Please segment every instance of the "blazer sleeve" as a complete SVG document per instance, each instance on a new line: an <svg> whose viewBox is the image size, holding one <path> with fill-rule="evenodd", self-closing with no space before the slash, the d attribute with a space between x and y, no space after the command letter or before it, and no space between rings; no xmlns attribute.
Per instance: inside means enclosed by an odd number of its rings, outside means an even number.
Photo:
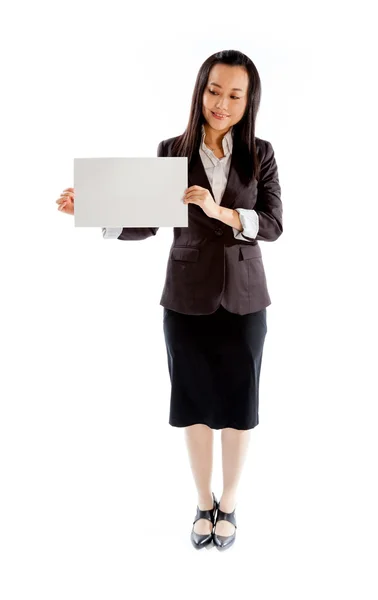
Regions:
<svg viewBox="0 0 378 600"><path fill-rule="evenodd" d="M265 141L265 153L261 162L260 175L257 187L257 200L254 209L258 216L258 232L254 239L264 241L276 241L283 231L283 211L281 199L281 189L279 181L278 168L276 163L274 151L272 145L269 141Z"/></svg>
<svg viewBox="0 0 378 600"><path fill-rule="evenodd" d="M156 228L102 228L103 237L107 239L117 239L127 241L135 241L142 240L155 235L160 227ZM164 144L162 140L158 145L157 152L157 157L164 157Z"/></svg>

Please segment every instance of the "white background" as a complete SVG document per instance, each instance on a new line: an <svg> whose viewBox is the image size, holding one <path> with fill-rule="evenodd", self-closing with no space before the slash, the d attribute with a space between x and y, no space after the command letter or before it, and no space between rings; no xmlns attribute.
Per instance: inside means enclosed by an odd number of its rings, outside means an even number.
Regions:
<svg viewBox="0 0 378 600"><path fill-rule="evenodd" d="M288 2L92 3L20 2L2 10L1 29L2 70L1 151L1 297L0 532L1 600L89 599L192 598L198 595L269 600L377 599L377 421L377 270L376 109L377 105L373 2ZM262 101L255 134L272 142L278 164L284 211L284 233L276 243L261 243L271 299L260 386L260 423L253 431L238 495L238 527L235 547L224 553L193 550L189 537L197 501L182 430L168 425L170 387L160 302L173 230L160 228L156 236L139 242L102 239L101 229L73 227L73 217L58 212L55 202L65 188L73 185L73 156L156 156L158 142L185 131L196 74L207 56L224 49L239 49L255 62L262 81ZM215 433L213 490L222 493L220 431Z"/></svg>

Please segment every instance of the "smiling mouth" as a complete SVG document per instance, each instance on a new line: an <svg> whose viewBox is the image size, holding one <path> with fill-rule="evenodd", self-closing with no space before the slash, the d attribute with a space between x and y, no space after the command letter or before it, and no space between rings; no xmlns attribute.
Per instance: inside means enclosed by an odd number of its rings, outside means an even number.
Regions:
<svg viewBox="0 0 378 600"><path fill-rule="evenodd" d="M211 111L213 115L220 117L227 117L230 115L225 114L217 113L213 111Z"/></svg>

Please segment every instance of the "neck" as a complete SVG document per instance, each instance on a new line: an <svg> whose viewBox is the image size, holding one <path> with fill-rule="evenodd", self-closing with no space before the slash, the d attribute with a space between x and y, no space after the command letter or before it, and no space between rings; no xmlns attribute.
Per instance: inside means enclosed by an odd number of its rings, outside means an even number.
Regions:
<svg viewBox="0 0 378 600"><path fill-rule="evenodd" d="M222 141L224 136L226 135L230 128L223 130L219 131L212 128L207 124L204 124L205 134L205 143L210 146L222 148Z"/></svg>

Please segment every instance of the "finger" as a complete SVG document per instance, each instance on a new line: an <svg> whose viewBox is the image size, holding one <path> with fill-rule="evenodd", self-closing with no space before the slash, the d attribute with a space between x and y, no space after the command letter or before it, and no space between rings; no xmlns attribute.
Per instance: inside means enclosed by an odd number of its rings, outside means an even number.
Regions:
<svg viewBox="0 0 378 600"><path fill-rule="evenodd" d="M66 189L62 191L69 191L74 192L74 188L66 188Z"/></svg>

